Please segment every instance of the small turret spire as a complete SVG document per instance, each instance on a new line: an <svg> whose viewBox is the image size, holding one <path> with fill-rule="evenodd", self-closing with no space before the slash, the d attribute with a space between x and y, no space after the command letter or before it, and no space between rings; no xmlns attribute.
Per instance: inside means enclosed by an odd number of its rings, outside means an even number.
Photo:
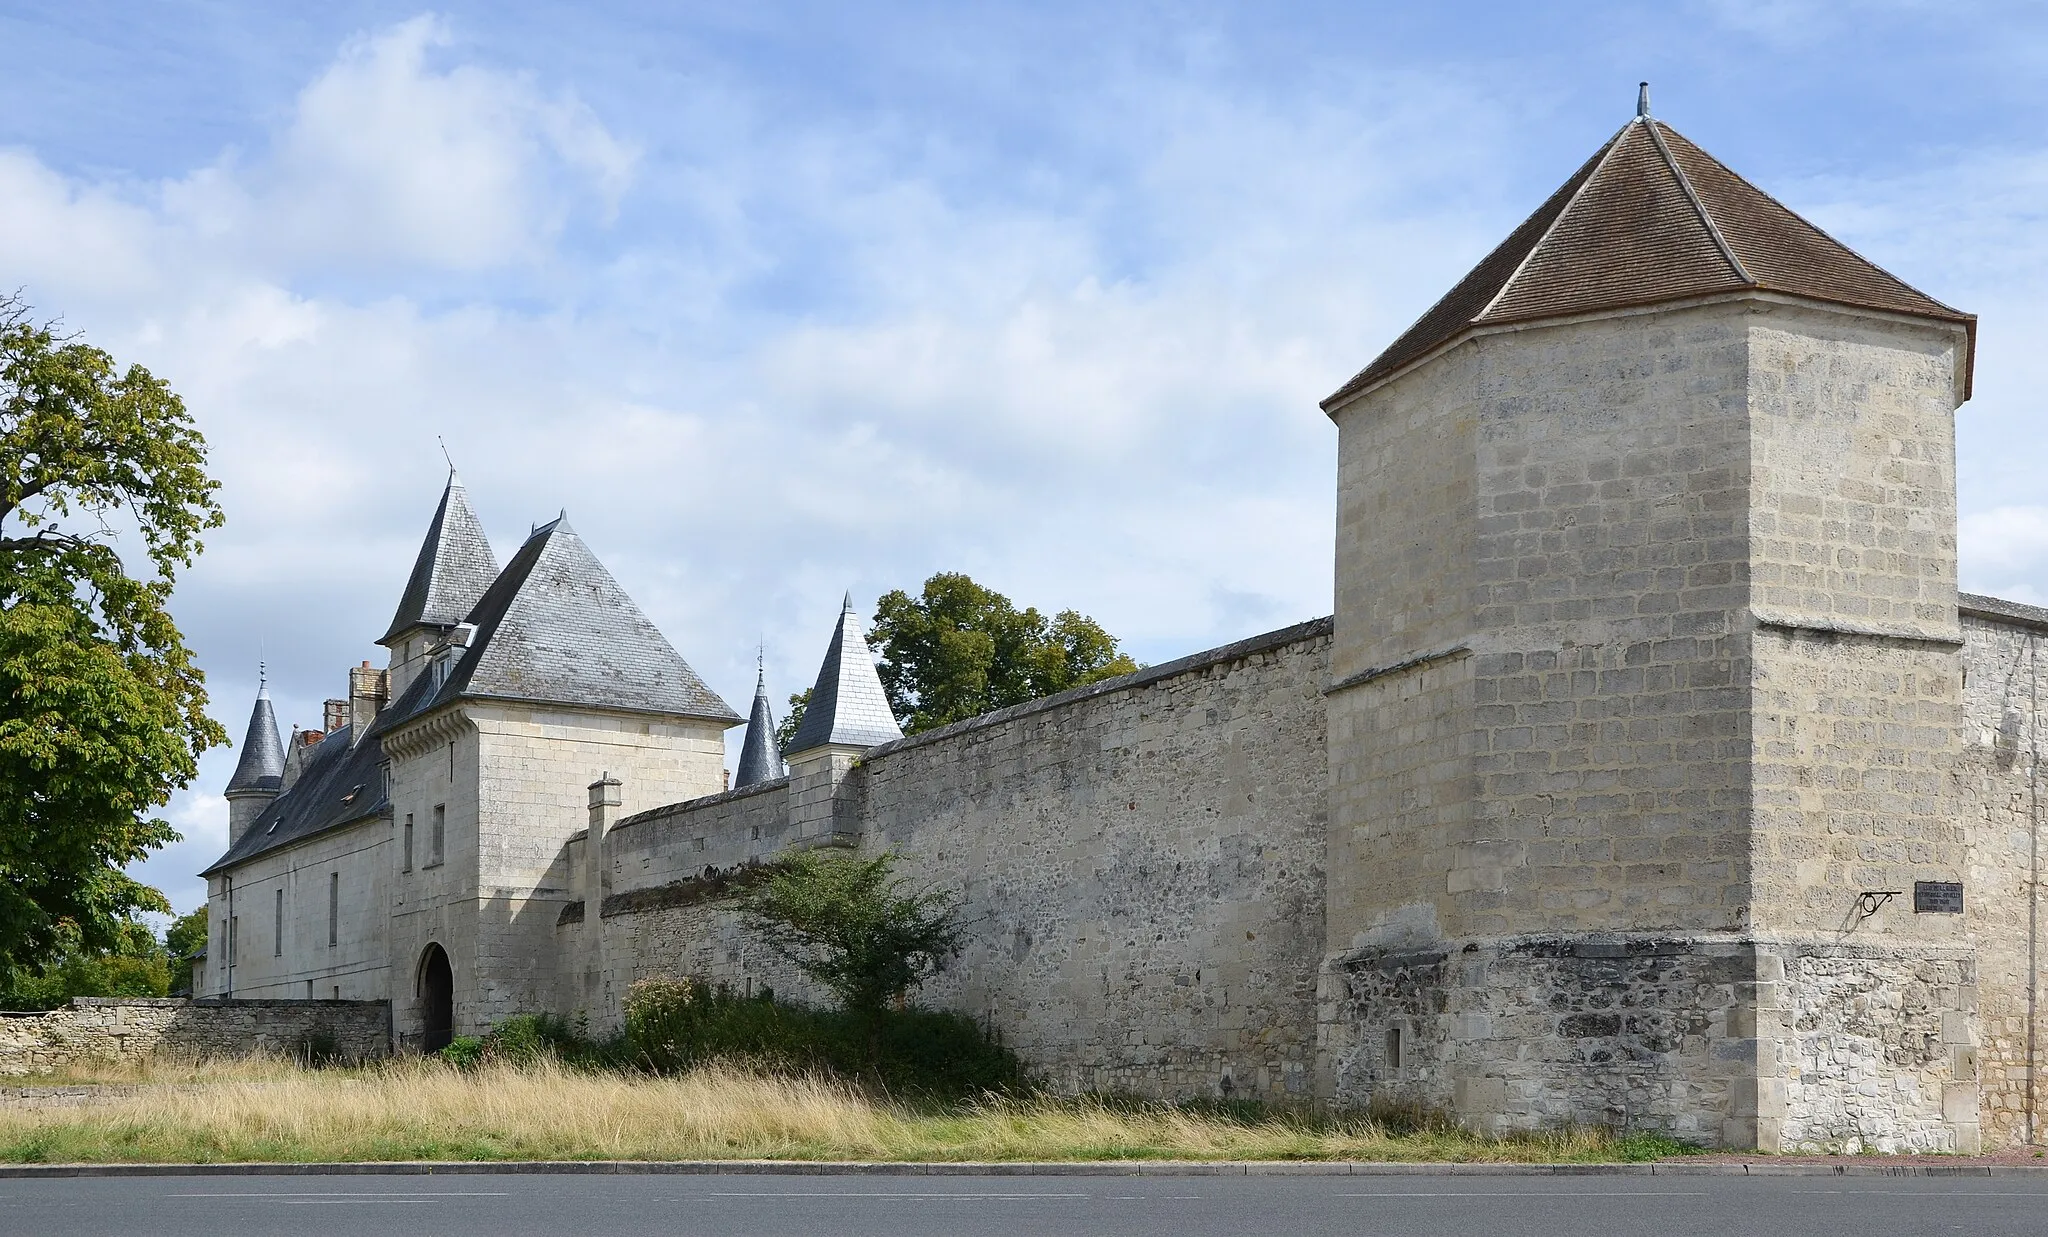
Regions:
<svg viewBox="0 0 2048 1237"><path fill-rule="evenodd" d="M849 592L796 735L790 741L790 751L800 753L819 746L870 747L903 737L877 673L861 619L852 604Z"/></svg>
<svg viewBox="0 0 2048 1237"><path fill-rule="evenodd" d="M740 758L733 782L733 788L738 789L782 777L782 759L776 743L774 722L765 683L765 649L757 649L757 687L745 734Z"/></svg>
<svg viewBox="0 0 2048 1237"><path fill-rule="evenodd" d="M1640 83L1636 111L1636 116L1646 119L1650 117L1649 83L1645 81Z"/></svg>

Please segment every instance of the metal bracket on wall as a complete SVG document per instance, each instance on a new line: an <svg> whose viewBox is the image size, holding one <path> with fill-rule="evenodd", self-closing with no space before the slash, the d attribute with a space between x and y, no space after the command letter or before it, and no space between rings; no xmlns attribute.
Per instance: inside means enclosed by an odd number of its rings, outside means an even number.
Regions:
<svg viewBox="0 0 2048 1237"><path fill-rule="evenodd" d="M1903 894L1902 890L1867 890L1858 894L1858 920L1868 919L1892 899Z"/></svg>

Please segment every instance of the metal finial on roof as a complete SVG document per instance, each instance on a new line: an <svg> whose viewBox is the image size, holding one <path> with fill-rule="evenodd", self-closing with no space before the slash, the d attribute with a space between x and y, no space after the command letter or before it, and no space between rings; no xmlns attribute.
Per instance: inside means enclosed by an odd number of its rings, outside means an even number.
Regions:
<svg viewBox="0 0 2048 1237"><path fill-rule="evenodd" d="M259 660L259 697L267 697L267 667L265 662Z"/></svg>
<svg viewBox="0 0 2048 1237"><path fill-rule="evenodd" d="M854 609L849 589L844 597L842 613L852 613Z"/></svg>
<svg viewBox="0 0 2048 1237"><path fill-rule="evenodd" d="M436 439L448 465L451 479L455 476L456 470L446 446L444 438L437 434Z"/></svg>
<svg viewBox="0 0 2048 1237"><path fill-rule="evenodd" d="M1639 89L1636 114L1640 118L1646 118L1650 117L1649 83L1645 81L1639 84Z"/></svg>

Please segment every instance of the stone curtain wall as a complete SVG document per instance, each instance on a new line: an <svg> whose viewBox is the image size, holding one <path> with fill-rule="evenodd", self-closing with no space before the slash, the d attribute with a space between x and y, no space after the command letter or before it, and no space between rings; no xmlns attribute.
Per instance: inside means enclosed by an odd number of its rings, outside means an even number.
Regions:
<svg viewBox="0 0 2048 1237"><path fill-rule="evenodd" d="M71 1005L40 1013L0 1015L0 1077L49 1074L74 1065L138 1062L153 1056L183 1059L242 1057L255 1052L296 1053L316 1045L352 1062L389 1055L389 1005L386 1001L117 999L76 998Z"/></svg>
<svg viewBox="0 0 2048 1237"><path fill-rule="evenodd" d="M2031 1132L2036 1141L2048 1135L2048 1121L2039 1091L2030 1092L2028 1061L2030 1030L2029 986L2038 979L2044 921L2029 916L2040 864L2048 864L2048 846L2040 836L2043 817L2048 815L2048 787L2041 786L2034 759L2048 738L2040 733L2041 710L2048 707L2048 668L2037 663L2048 644L2048 611L1980 598L1964 598L1965 678L1961 753L1956 770L1960 815L1970 835L1963 918L1976 949L1979 969L1979 1041L1975 1061L1986 1146L2023 1142Z"/></svg>
<svg viewBox="0 0 2048 1237"><path fill-rule="evenodd" d="M1066 1091L1123 1091L1162 1096L1307 1097L1313 1085L1315 975L1321 952L1328 621L1318 621L872 750L838 792L843 818L859 820L861 849L900 851L909 877L962 893L967 949L920 997L989 1023L1052 1085ZM757 796L731 795L659 810L622 826L603 928L613 991L650 975L692 975L809 998L817 996L737 924L715 876L773 849L770 828L755 817L785 796L779 784ZM563 925L565 948L582 925Z"/></svg>

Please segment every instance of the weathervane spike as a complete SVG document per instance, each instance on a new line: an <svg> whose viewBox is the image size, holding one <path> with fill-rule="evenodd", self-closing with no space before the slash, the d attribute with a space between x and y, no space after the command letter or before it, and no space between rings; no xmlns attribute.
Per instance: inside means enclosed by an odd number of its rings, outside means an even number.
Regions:
<svg viewBox="0 0 2048 1237"><path fill-rule="evenodd" d="M452 475L455 471L455 467L452 462L452 458L445 444L445 440L442 436L437 434L436 439L444 456L444 460L448 465L449 470Z"/></svg>
<svg viewBox="0 0 2048 1237"><path fill-rule="evenodd" d="M1639 89L1636 114L1640 118L1646 119L1650 117L1649 82L1645 81L1639 84Z"/></svg>

